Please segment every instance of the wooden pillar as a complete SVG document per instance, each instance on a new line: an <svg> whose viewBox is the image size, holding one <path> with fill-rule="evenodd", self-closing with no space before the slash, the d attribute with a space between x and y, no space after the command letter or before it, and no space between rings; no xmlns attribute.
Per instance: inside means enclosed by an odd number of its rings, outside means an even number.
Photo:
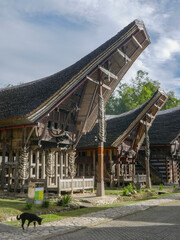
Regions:
<svg viewBox="0 0 180 240"><path fill-rule="evenodd" d="M15 176L14 183L14 192L16 192L18 187L18 182L19 184L18 180L19 181L18 175L18 171L19 159L19 152L17 149L16 154L16 160L15 171L14 178Z"/></svg>
<svg viewBox="0 0 180 240"><path fill-rule="evenodd" d="M110 187L114 186L113 185L113 177L114 179L113 173L112 166L113 168L112 154L112 149L110 149L109 151L109 155L110 169L111 173L110 174Z"/></svg>
<svg viewBox="0 0 180 240"><path fill-rule="evenodd" d="M63 153L61 150L60 155L60 179L63 179Z"/></svg>
<svg viewBox="0 0 180 240"><path fill-rule="evenodd" d="M58 186L58 152L55 152L55 185Z"/></svg>
<svg viewBox="0 0 180 240"><path fill-rule="evenodd" d="M12 162L13 154L12 150L10 150L9 155L8 161L9 165L8 168L8 188L10 191L12 184L12 164L13 160Z"/></svg>
<svg viewBox="0 0 180 240"><path fill-rule="evenodd" d="M88 176L91 176L91 163L89 163L88 170Z"/></svg>
<svg viewBox="0 0 180 240"><path fill-rule="evenodd" d="M126 164L128 163L124 164L124 176L126 180L127 178L127 168L128 164Z"/></svg>
<svg viewBox="0 0 180 240"><path fill-rule="evenodd" d="M147 188L151 188L151 185L150 172L149 160L150 156L149 139L148 133L147 122L147 117L146 119L145 134L145 155L146 171L146 184Z"/></svg>
<svg viewBox="0 0 180 240"><path fill-rule="evenodd" d="M176 182L175 181L174 174L174 160L172 158L172 183Z"/></svg>
<svg viewBox="0 0 180 240"><path fill-rule="evenodd" d="M105 131L104 126L104 114L103 95L102 84L103 84L101 76L100 69L98 72L99 83L99 87L98 106L98 128L99 126L98 135L98 178L96 195L99 196L104 196L104 139L103 139L104 137L101 131Z"/></svg>
<svg viewBox="0 0 180 240"><path fill-rule="evenodd" d="M36 164L35 169L35 178L38 179L39 179L39 150L37 150L35 156L35 160Z"/></svg>
<svg viewBox="0 0 180 240"><path fill-rule="evenodd" d="M136 173L135 168L135 160L133 158L132 162L133 166L133 175L137 174Z"/></svg>
<svg viewBox="0 0 180 240"><path fill-rule="evenodd" d="M1 183L1 189L4 190L5 178L5 164L6 150L6 130L3 130L3 137L2 152L2 168Z"/></svg>
<svg viewBox="0 0 180 240"><path fill-rule="evenodd" d="M43 150L41 157L41 161L42 165L41 170L42 168L42 174L41 175L42 179L45 179L46 175L45 170L45 151Z"/></svg>
<svg viewBox="0 0 180 240"><path fill-rule="evenodd" d="M84 162L83 164L83 176L85 176L85 166L86 166Z"/></svg>
<svg viewBox="0 0 180 240"><path fill-rule="evenodd" d="M120 186L120 164L119 163L116 165L117 169L117 175L118 187Z"/></svg>
<svg viewBox="0 0 180 240"><path fill-rule="evenodd" d="M96 173L96 162L95 159L96 161L95 151L94 149L93 152L93 175L95 179Z"/></svg>
<svg viewBox="0 0 180 240"><path fill-rule="evenodd" d="M78 162L77 165L77 177L81 176L80 175L80 171L79 173L80 168L80 164Z"/></svg>
<svg viewBox="0 0 180 240"><path fill-rule="evenodd" d="M98 176L97 191L96 195L99 196L104 196L104 143L102 142L100 142L98 148Z"/></svg>
<svg viewBox="0 0 180 240"><path fill-rule="evenodd" d="M65 153L65 176L67 179L68 175L68 155L69 154Z"/></svg>

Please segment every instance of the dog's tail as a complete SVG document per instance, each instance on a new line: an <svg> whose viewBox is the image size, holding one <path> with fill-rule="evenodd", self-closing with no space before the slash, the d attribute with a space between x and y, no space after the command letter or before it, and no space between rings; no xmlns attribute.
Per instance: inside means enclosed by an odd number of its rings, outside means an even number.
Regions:
<svg viewBox="0 0 180 240"><path fill-rule="evenodd" d="M16 220L20 220L22 218L18 217L18 214L16 218L18 219Z"/></svg>

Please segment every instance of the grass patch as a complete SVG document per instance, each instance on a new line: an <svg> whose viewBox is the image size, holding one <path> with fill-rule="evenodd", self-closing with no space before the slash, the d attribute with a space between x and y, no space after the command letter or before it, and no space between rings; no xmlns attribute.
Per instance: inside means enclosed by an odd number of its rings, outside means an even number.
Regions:
<svg viewBox="0 0 180 240"><path fill-rule="evenodd" d="M33 204L32 209L28 210L28 212L35 213L41 217L43 218L43 222L49 222L62 220L62 219L70 217L80 216L84 214L101 211L107 209L131 204L144 200L154 199L162 197L162 195L160 195L145 197L145 190L142 190L140 194L142 195L142 199L134 200L130 200L113 204L111 204L100 206L88 208L82 208L75 210L63 212L56 212L63 209L63 207L57 206L57 201L55 202L51 201L51 203L47 211L46 207L45 209L40 207L42 206ZM15 200L1 199L0 202L0 219L2 222L4 218L13 216L18 215L24 212L24 208L26 204L25 200ZM106 190L106 196L107 195L122 195L122 191L118 190ZM16 226L20 226L20 221L14 220L16 221L7 222L8 224ZM163 194L163 196L168 196L174 194L176 192L172 193ZM122 197L122 200L125 199L127 200L130 197ZM107 194L108 191L109 194ZM48 211L49 213L46 212Z"/></svg>

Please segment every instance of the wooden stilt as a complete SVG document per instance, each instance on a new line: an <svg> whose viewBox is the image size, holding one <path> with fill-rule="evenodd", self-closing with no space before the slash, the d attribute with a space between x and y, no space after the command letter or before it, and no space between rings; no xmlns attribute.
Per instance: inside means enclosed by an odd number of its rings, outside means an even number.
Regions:
<svg viewBox="0 0 180 240"><path fill-rule="evenodd" d="M150 172L149 160L150 156L149 139L148 132L147 123L147 119L146 117L146 122L145 137L145 155L146 171L146 184L147 188L151 188L151 185Z"/></svg>
<svg viewBox="0 0 180 240"><path fill-rule="evenodd" d="M3 142L2 157L2 168L1 183L1 189L4 190L5 178L5 164L6 150L6 130L3 130Z"/></svg>

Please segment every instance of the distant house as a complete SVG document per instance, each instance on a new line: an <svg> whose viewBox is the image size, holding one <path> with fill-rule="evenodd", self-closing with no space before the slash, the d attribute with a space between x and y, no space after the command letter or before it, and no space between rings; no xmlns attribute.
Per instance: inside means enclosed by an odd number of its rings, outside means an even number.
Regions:
<svg viewBox="0 0 180 240"><path fill-rule="evenodd" d="M159 175L164 183L178 183L179 178L180 160L180 106L174 108L159 112L154 122L152 127L149 132L150 142L151 147L150 148L151 150L150 163L152 167L159 174L154 174L154 178L152 174L152 179L155 183L158 179L155 177Z"/></svg>
<svg viewBox="0 0 180 240"><path fill-rule="evenodd" d="M18 86L8 88L0 90L0 176L1 190L7 189L11 191L24 190L29 182L33 180L38 181L43 180L49 189L57 189L58 185L59 179L65 179L74 176L75 149L82 135L92 129L97 119L98 103L98 87L100 80L102 83L102 96L106 104L116 87L133 63L142 52L150 43L145 27L142 21L135 20L113 37L96 49L69 67L50 76Z"/></svg>
<svg viewBox="0 0 180 240"><path fill-rule="evenodd" d="M112 169L113 165L116 166L113 181L117 181L118 183L123 181L132 182L132 177L136 174L135 169L135 165L137 156L145 137L145 133L146 123L147 121L147 128L149 129L155 118L157 114L165 103L167 99L166 94L162 90L158 90L152 98L139 107L126 113L121 114L116 116L107 116L106 125L107 123L107 133L105 145L105 163L104 167L105 177L105 181L109 183L112 181ZM92 175L96 176L97 174L98 163L97 162L97 143L96 138L98 131L98 124L96 124L92 131L83 136L80 141L78 145L77 150L78 156L76 160L77 166L77 172L78 176L88 176Z"/></svg>

